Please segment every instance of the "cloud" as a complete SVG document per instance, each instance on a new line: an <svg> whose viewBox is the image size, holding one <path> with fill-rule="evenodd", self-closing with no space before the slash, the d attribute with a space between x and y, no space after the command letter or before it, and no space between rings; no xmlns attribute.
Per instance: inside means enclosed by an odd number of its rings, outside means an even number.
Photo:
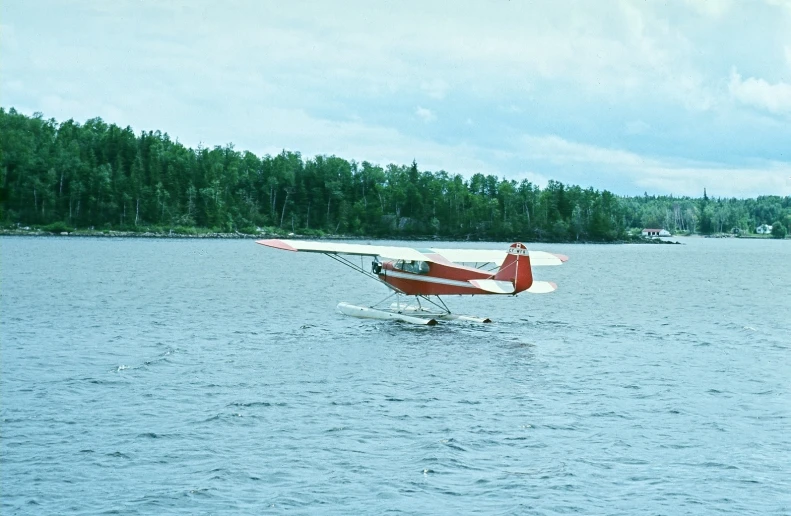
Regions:
<svg viewBox="0 0 791 516"><path fill-rule="evenodd" d="M708 190L709 195L719 197L754 197L760 195L791 195L791 184L784 179L791 171L791 166L784 163L767 163L762 167L720 167L702 164L698 166L685 166L662 164L661 163L646 170L645 177L637 178L636 183L650 192L660 191L692 196L700 196L704 187Z"/></svg>
<svg viewBox="0 0 791 516"><path fill-rule="evenodd" d="M554 178L570 184L588 184L620 193L633 193L637 188L698 195L705 185L722 183L729 194L788 192L788 182L778 186L771 175L789 166L790 125L791 9L788 1L743 3L732 0L671 2L517 2L469 3L449 18L447 5L438 0L374 3L364 0L349 0L341 5L315 0L292 5L273 2L243 2L230 9L215 3L82 0L71 6L53 1L42 19L36 2L5 2L0 30L2 105L44 112L45 117L85 119L96 116L123 126L163 130L189 145L235 143L238 149L272 153L286 147L308 156L324 153L381 163L409 163L414 156L422 168L468 174L479 172L506 177Z"/></svg>
<svg viewBox="0 0 791 516"><path fill-rule="evenodd" d="M760 108L776 114L791 112L791 83L781 82L772 85L763 79L750 78L743 80L741 76L736 70L732 68L730 79L729 90L733 98L745 104Z"/></svg>
<svg viewBox="0 0 791 516"><path fill-rule="evenodd" d="M525 135L521 139L523 153L529 157L557 164L590 163L620 167L628 167L632 168L644 165L645 161L643 157L627 151L611 149L568 141L556 135L540 136Z"/></svg>
<svg viewBox="0 0 791 516"><path fill-rule="evenodd" d="M744 166L737 166L642 155L628 151L572 142L554 135L544 136L525 135L521 138L523 156L529 159L549 162L563 166L583 164L591 172L600 176L607 174L617 176L631 184L651 192L679 195L700 196L704 188L708 188L711 195L724 197L749 197L768 194L779 195L791 195L791 185L786 179L791 173L791 163L766 161Z"/></svg>
<svg viewBox="0 0 791 516"><path fill-rule="evenodd" d="M436 115L429 109L418 106L415 112L416 115L426 123L432 122L436 120Z"/></svg>
<svg viewBox="0 0 791 516"><path fill-rule="evenodd" d="M87 119L96 117L98 113L101 113L101 117L113 122L126 119L128 114L122 109L115 105L95 99L81 99L77 100L72 97L65 97L56 95L46 95L39 99L37 103L37 110L42 112L45 118L56 118L60 123L70 118L83 121Z"/></svg>
<svg viewBox="0 0 791 516"><path fill-rule="evenodd" d="M287 149L301 152L305 158L321 154L336 155L348 160L366 161L384 166L391 163L408 165L414 158L422 170L438 171L445 170L452 174L471 175L475 173L499 174L498 168L491 158L487 149L466 143L440 143L407 134L391 127L363 122L357 119L333 120L316 117L302 110L268 108L255 111L254 118L268 121L266 124L249 126L246 144L238 144L237 148L250 150L259 154L277 154L284 147L260 142L285 141ZM218 139L208 140L210 146ZM193 145L197 143L184 142Z"/></svg>

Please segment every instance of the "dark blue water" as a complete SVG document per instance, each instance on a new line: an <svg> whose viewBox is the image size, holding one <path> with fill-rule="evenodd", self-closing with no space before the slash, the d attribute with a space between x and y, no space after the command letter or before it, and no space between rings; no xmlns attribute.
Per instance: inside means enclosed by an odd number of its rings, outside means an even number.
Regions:
<svg viewBox="0 0 791 516"><path fill-rule="evenodd" d="M447 323L432 328L344 317L334 311L337 301L373 302L386 295L386 289L322 256L281 252L242 241L1 238L0 482L3 514L138 514L198 513L227 514L490 513L503 514L791 514L791 242L690 239L682 246L533 245L572 257L565 266L538 268L537 277L558 282L560 291L544 296L447 298L455 311L494 318L494 325Z"/></svg>

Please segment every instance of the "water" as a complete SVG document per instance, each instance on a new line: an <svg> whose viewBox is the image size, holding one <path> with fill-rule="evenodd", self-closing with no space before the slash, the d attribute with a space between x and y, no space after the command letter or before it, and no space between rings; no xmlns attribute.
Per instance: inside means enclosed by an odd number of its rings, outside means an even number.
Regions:
<svg viewBox="0 0 791 516"><path fill-rule="evenodd" d="M0 469L3 514L166 514L170 513L263 514L495 513L500 514L790 514L791 506L791 242L687 239L684 246L535 245L571 256L566 266L537 269L537 277L558 282L559 291L543 296L447 298L457 312L493 317L494 325L447 323L432 328L343 317L333 310L338 301L373 302L386 295L386 289L322 256L281 252L243 241L2 238Z"/></svg>

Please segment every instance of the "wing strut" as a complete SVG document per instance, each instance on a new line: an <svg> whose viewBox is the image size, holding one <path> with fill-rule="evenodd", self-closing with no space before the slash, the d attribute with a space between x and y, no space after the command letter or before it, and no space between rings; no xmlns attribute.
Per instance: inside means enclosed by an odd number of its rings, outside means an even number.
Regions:
<svg viewBox="0 0 791 516"><path fill-rule="evenodd" d="M388 283L382 280L376 275L362 267L362 257L361 260L361 264L357 265L341 255L329 253L323 253L325 255L357 272L361 273L366 276L376 281L385 285L389 288L395 291L403 294L403 291L394 287Z"/></svg>

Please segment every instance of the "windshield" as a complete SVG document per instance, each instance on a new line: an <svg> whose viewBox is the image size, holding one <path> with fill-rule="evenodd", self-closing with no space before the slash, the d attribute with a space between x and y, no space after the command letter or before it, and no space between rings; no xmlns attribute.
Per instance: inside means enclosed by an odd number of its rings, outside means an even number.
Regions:
<svg viewBox="0 0 791 516"><path fill-rule="evenodd" d="M414 261L400 260L394 263L394 268L402 271L407 272L418 274L427 274L429 271L429 266L428 262L422 261Z"/></svg>

